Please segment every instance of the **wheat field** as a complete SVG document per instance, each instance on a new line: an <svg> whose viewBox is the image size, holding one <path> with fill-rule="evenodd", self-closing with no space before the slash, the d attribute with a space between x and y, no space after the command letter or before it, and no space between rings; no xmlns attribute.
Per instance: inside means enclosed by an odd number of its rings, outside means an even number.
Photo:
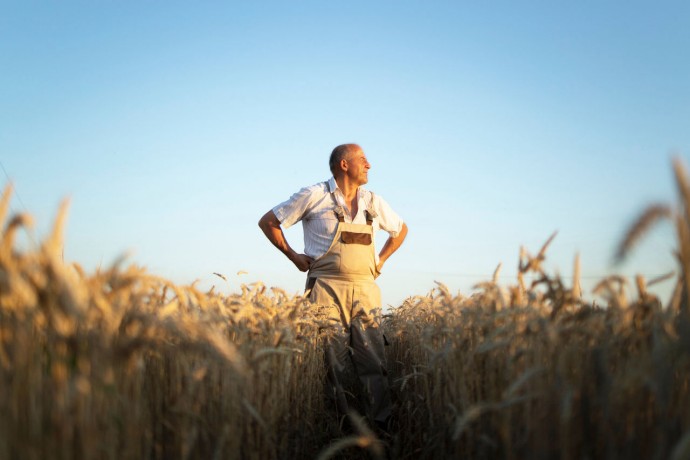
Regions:
<svg viewBox="0 0 690 460"><path fill-rule="evenodd" d="M19 251L16 236L32 223L28 215L8 215L11 190L6 188L0 203L0 390L0 459L230 459L385 458L408 459L466 458L477 459L683 459L690 458L690 308L687 295L690 284L690 184L681 163L674 164L679 194L677 206L656 205L643 212L621 243L618 254L623 258L654 223L667 218L676 227L678 264L676 292L665 306L647 288L658 280L635 279L633 292L626 291L627 281L619 277L604 278L595 289L607 303L599 306L583 299L577 276L569 283L541 268L551 239L533 257L523 248L514 285L499 285L498 276L479 284L472 296L453 295L441 284L427 295L413 296L384 316L382 325L389 344L386 350L395 411L389 433L377 431L355 411L347 416L351 430L330 410L324 394L323 344L333 329L325 313L302 297L256 283L230 294L177 285L122 261L91 274L61 258L64 207L50 235L35 250Z"/></svg>

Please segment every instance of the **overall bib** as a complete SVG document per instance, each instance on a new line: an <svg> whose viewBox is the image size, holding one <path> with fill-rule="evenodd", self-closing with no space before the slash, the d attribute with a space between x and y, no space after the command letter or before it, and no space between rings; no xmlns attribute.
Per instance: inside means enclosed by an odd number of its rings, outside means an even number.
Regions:
<svg viewBox="0 0 690 460"><path fill-rule="evenodd" d="M327 252L312 263L308 275L306 292L312 302L326 308L338 331L327 345L326 358L329 396L334 399L340 416L348 412L348 404L343 383L348 380L348 364L353 365L355 373L364 388L365 404L370 416L377 422L385 422L391 414L391 402L385 363L383 336L377 321L381 307L380 291L374 280L377 275L372 225L374 213L366 211L367 225L344 222L343 211L336 201L336 213L339 221L334 238Z"/></svg>

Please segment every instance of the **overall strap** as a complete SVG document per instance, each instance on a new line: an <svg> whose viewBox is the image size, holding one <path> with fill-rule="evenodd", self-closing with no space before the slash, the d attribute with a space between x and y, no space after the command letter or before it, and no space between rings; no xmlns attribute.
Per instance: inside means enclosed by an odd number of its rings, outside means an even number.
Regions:
<svg viewBox="0 0 690 460"><path fill-rule="evenodd" d="M372 226L374 217L373 217L369 211L370 210L365 210L365 214L366 220L367 225Z"/></svg>
<svg viewBox="0 0 690 460"><path fill-rule="evenodd" d="M374 193L370 191L370 201L368 207L365 211L365 213L366 221L367 225L372 226L374 218L376 218L378 214L374 211L373 207L374 197Z"/></svg>
<svg viewBox="0 0 690 460"><path fill-rule="evenodd" d="M334 202L335 208L334 207L334 212L339 222L342 223L344 222L344 211L343 207L339 204L337 200L334 192L331 192L331 196Z"/></svg>
<svg viewBox="0 0 690 460"><path fill-rule="evenodd" d="M373 210L374 193L370 191L371 198L368 207L365 211L366 225L373 226L373 220L377 217L377 213ZM344 216L345 212L342 205L339 204L334 193L332 191L331 196L335 204L334 212L339 222L344 223Z"/></svg>

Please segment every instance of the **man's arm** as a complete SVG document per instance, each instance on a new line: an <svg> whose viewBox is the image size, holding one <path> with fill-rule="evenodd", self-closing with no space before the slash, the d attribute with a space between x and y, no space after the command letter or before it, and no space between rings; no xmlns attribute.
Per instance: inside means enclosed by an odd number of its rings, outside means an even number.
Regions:
<svg viewBox="0 0 690 460"><path fill-rule="evenodd" d="M260 220L258 224L270 242L288 257L300 271L304 272L308 270L314 259L304 254L300 254L293 250L288 244L281 227L280 222L272 210L269 210Z"/></svg>
<svg viewBox="0 0 690 460"><path fill-rule="evenodd" d="M379 256L379 261L377 267L377 271L380 272L384 264L389 257L401 246L407 235L408 231L407 225L403 223L401 230L396 237L389 237L381 250Z"/></svg>

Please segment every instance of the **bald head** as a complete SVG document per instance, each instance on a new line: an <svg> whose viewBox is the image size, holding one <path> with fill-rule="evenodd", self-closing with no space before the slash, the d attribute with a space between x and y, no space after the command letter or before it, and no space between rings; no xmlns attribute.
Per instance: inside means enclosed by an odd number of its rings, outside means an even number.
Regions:
<svg viewBox="0 0 690 460"><path fill-rule="evenodd" d="M361 147L356 144L343 144L334 148L330 156L329 162L329 166L332 173L334 177L337 177L341 171L339 167L340 164L343 159L348 159L354 154L360 151Z"/></svg>

